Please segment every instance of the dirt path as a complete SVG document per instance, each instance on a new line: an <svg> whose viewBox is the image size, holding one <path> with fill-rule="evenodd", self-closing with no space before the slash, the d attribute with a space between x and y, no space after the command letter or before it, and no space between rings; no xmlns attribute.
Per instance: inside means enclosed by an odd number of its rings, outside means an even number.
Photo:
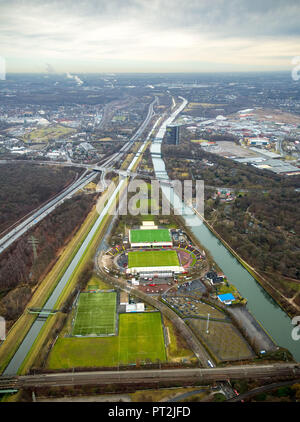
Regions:
<svg viewBox="0 0 300 422"><path fill-rule="evenodd" d="M110 395L88 396L74 396L76 397L67 396L56 398L37 398L36 401L39 402L130 402L132 401L129 395L122 394L122 395L115 394L114 395Z"/></svg>

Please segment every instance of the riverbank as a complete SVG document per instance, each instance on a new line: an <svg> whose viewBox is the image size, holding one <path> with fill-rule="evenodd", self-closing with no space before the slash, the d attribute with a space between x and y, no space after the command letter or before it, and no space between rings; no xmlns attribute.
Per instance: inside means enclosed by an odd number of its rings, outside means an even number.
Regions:
<svg viewBox="0 0 300 422"><path fill-rule="evenodd" d="M77 232L67 245L65 246L53 267L40 285L36 289L31 300L27 305L27 308L34 307L43 307L51 295L58 283L62 275L65 271L83 242L87 232L89 231L95 222L98 215L94 206L88 215L82 226L78 228ZM0 373L2 373L8 364L12 357L16 352L34 323L37 317L25 311L15 323L7 334L6 340L2 344L0 348Z"/></svg>
<svg viewBox="0 0 300 422"><path fill-rule="evenodd" d="M188 226L198 240L211 254L214 260L225 275L247 300L247 307L259 324L261 324L276 344L289 350L297 361L300 361L300 350L296 341L294 341L291 334L293 328L290 317L279 303L273 299L272 295L268 291L265 285L254 269L247 265L231 248L224 244L217 234L209 228L197 214L191 215L191 208L185 206L177 195L170 192L170 188L165 185L161 188L173 204L177 204L176 208L185 210L185 208L189 208L186 213L182 215L186 226ZM161 139L157 139L153 144L151 151L153 165L157 179L169 179L166 170L165 164L161 156ZM162 130L160 138L163 138L164 134Z"/></svg>
<svg viewBox="0 0 300 422"><path fill-rule="evenodd" d="M195 210L209 230L215 235L230 252L240 263L249 273L260 285L272 298L283 311L291 318L298 314L296 308L293 314L278 300L277 294L281 296L283 300L287 299L276 289L260 274L242 258L240 256L219 234L208 222L205 218L204 218Z"/></svg>

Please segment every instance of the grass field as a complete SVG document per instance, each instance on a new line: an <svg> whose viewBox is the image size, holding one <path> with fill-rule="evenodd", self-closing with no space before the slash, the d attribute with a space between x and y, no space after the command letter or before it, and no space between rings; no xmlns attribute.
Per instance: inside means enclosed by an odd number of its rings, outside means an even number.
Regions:
<svg viewBox="0 0 300 422"><path fill-rule="evenodd" d="M98 290L96 289L103 290L108 290L112 288L112 286L102 281L97 275L93 275L89 281L88 282L85 288L85 291L90 290Z"/></svg>
<svg viewBox="0 0 300 422"><path fill-rule="evenodd" d="M119 314L119 335L110 337L86 338L72 338L62 337L58 339L50 353L47 366L52 369L79 367L114 366L121 364L130 364L148 360L155 362L158 358L161 362L166 360L163 331L161 321L161 316L159 312L143 313Z"/></svg>
<svg viewBox="0 0 300 422"><path fill-rule="evenodd" d="M106 292L102 293L80 293L77 312L72 334L85 336L90 335L101 335L106 334L106 335L115 333L116 323L116 292Z"/></svg>
<svg viewBox="0 0 300 422"><path fill-rule="evenodd" d="M206 345L208 348L219 361L229 361L255 358L255 356L245 340L231 323L226 322L212 321L209 322L209 333L206 333L207 321L202 319L189 319L189 322L195 333Z"/></svg>
<svg viewBox="0 0 300 422"><path fill-rule="evenodd" d="M51 126L44 128L34 130L28 134L27 133L24 137L24 141L27 142L40 142L47 143L51 138L56 139L67 135L75 132L75 129L70 128L59 125L53 125L55 126Z"/></svg>
<svg viewBox="0 0 300 422"><path fill-rule="evenodd" d="M41 307L46 301L49 296L51 291L53 291L55 284L53 280L59 280L65 270L83 241L87 230L92 226L99 214L93 209L88 215L85 221L78 231L63 250L57 262L38 287L29 303L26 305L29 307ZM2 345L0 349L0 373L1 373L21 343L25 335L29 329L35 318L34 316L27 313L27 312L22 314L20 318L16 322L8 334L6 340Z"/></svg>
<svg viewBox="0 0 300 422"><path fill-rule="evenodd" d="M95 252L103 235L103 231L107 226L111 218L110 214L108 212L103 219L97 231L89 243L85 251L72 274L67 284L64 288L57 301L54 306L61 307L73 290L80 275L87 265L94 257ZM50 331L54 326L57 320L56 315L54 317L46 321L30 350L18 371L19 374L25 374L37 358L40 350L46 339ZM11 341L8 346L16 350L21 341L22 331L21 334L16 341L16 337L10 336ZM89 227L88 232L92 226L88 217L85 221L79 231L80 235L87 234L87 226ZM73 257L80 246L75 235L69 243L67 249L71 248L71 245L77 245L76 248L70 251ZM93 225L98 217L98 214L95 215L95 208L90 216L93 220ZM143 154L141 154L139 159L133 166L132 171L135 171ZM66 270L67 264L64 260L64 264L62 269L60 268L59 274ZM7 357L4 363L0 362L0 368L1 370L9 359ZM53 286L52 272L49 272L47 278L49 277ZM23 328L20 324L16 325L19 332ZM2 350L5 354L7 349L1 347L0 354L1 356ZM121 195L125 188L125 185L119 193ZM11 357L13 352L10 350L9 358ZM20 319L20 321L22 318L25 314L24 313ZM8 339L4 342L7 344Z"/></svg>
<svg viewBox="0 0 300 422"><path fill-rule="evenodd" d="M132 243L163 242L171 242L171 237L170 233L168 229L150 229L148 230L130 230L130 240Z"/></svg>
<svg viewBox="0 0 300 422"><path fill-rule="evenodd" d="M164 251L156 251L150 250L148 251L138 251L128 252L128 268L141 267L148 267L169 266L179 266L179 262L177 252L172 250Z"/></svg>
<svg viewBox="0 0 300 422"><path fill-rule="evenodd" d="M169 343L167 349L167 355L169 361L178 362L182 361L183 358L189 361L196 359L195 355L189 348L185 340L180 334L171 321L164 317L164 324L167 331L167 335Z"/></svg>

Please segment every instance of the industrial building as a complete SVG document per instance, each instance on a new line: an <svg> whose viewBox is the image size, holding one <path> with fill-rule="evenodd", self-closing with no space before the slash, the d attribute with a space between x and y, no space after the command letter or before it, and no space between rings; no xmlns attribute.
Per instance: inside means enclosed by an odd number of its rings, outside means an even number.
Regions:
<svg viewBox="0 0 300 422"><path fill-rule="evenodd" d="M257 168L264 170L269 170L275 173L284 175L288 176L289 175L300 175L300 169L282 160L278 159L267 159L262 157L233 158L235 162L239 162L245 164L250 164Z"/></svg>

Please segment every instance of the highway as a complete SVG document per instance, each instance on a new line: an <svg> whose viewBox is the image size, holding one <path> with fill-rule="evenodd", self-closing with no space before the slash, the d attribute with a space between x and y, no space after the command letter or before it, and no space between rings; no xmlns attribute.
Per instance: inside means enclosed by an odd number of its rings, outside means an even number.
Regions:
<svg viewBox="0 0 300 422"><path fill-rule="evenodd" d="M103 191L108 187L105 177L106 173L113 170L114 163L119 162L122 160L124 154L129 151L132 145L142 134L150 122L154 115L153 106L157 103L158 99L156 96L149 106L148 112L146 118L136 132L131 138L120 150L120 151L113 154L110 157L106 158L105 162L100 165L94 166L94 171L101 171L101 180L99 184L99 191ZM152 130L155 128L157 121L153 126ZM147 138L148 140L150 136L150 132Z"/></svg>
<svg viewBox="0 0 300 422"><path fill-rule="evenodd" d="M87 235L82 244L51 294L44 306L45 308L53 309L64 288L68 283L76 267L98 229L120 191L127 182L127 178L122 178L119 182L117 186L108 200L105 206L99 215L93 226ZM16 352L2 374L9 375L16 374L21 365L31 348L40 331L45 323L45 320L36 319L29 330ZM131 171L134 167L148 140L148 137L140 147L129 165L128 170ZM94 172L94 176L95 178L98 172ZM26 225L25 229L29 230Z"/></svg>
<svg viewBox="0 0 300 422"><path fill-rule="evenodd" d="M74 195L77 191L81 189L87 184L96 178L97 174L96 170L91 172L93 173L87 175L83 175L75 182L60 194L43 206L38 209L22 222L0 239L0 254L35 225L43 219L57 207L63 203L66 198L69 198ZM106 186L104 178L105 174L104 168L110 165L111 166L122 158L123 154L129 150L133 142L139 138L149 123L153 115L153 108L158 99L156 97L149 106L148 112L146 117L142 124L132 138L122 147L120 151L114 154L105 161L101 166L102 174L102 179L104 187Z"/></svg>
<svg viewBox="0 0 300 422"><path fill-rule="evenodd" d="M154 106L158 101L158 97L155 97L155 98L151 104L150 104L146 118L139 128L138 130L131 139L130 142L132 142L136 141L146 128L154 114L153 108Z"/></svg>
<svg viewBox="0 0 300 422"><path fill-rule="evenodd" d="M199 383L214 382L239 379L293 379L297 380L300 375L300 367L292 363L285 364L261 365L229 366L231 367L205 369L201 368L183 369L140 370L122 371L103 371L81 372L58 373L9 377L0 377L0 389L13 388L54 387L81 385L133 384L143 385L166 382L175 384L179 382L195 382Z"/></svg>
<svg viewBox="0 0 300 422"><path fill-rule="evenodd" d="M14 376L25 358L44 323L34 329L29 331L22 344L4 372L4 376L0 377L0 388L22 388L31 387L80 385L123 384L133 383L140 384L150 384L162 382L176 383L189 380L199 382L208 382L225 381L229 379L272 379L272 377L287 379L296 378L300 376L300 367L294 364L262 365L235 366L223 368L165 369L161 370L103 371L70 373L49 374L24 376ZM126 181L126 177L119 183L109 200L64 274L57 287L54 291L45 305L45 307L53 308L64 287L68 282L73 273L74 269L88 246L90 241L98 229L104 217ZM136 163L146 144L148 137L147 137L129 165L128 170L131 171ZM24 342L24 348L22 348Z"/></svg>
<svg viewBox="0 0 300 422"><path fill-rule="evenodd" d="M100 268L99 263L99 256L104 252L99 250L99 255L96 256L95 263L97 271L104 279L108 277L110 285L111 283L116 287L133 294L158 309L170 319L180 332L187 342L204 368L207 367L215 366L213 360L204 348L193 332L176 313L165 304L136 289L124 282L111 277ZM171 115L172 121L183 108L186 101L183 99L181 106ZM125 173L131 175L131 171L132 166L129 166ZM150 131L145 142L148 140L152 131ZM170 121L169 117L166 121ZM165 122L161 124L164 126ZM154 126L156 128L156 122Z"/></svg>
<svg viewBox="0 0 300 422"><path fill-rule="evenodd" d="M154 115L153 106L157 103L158 99L156 96L149 106L148 112L146 118L136 132L130 139L120 150L120 151L114 154L105 161L105 163L101 164L101 167L107 167L108 165L112 166L113 164L114 163L120 160L125 152L128 152L132 145L142 134L145 130Z"/></svg>

